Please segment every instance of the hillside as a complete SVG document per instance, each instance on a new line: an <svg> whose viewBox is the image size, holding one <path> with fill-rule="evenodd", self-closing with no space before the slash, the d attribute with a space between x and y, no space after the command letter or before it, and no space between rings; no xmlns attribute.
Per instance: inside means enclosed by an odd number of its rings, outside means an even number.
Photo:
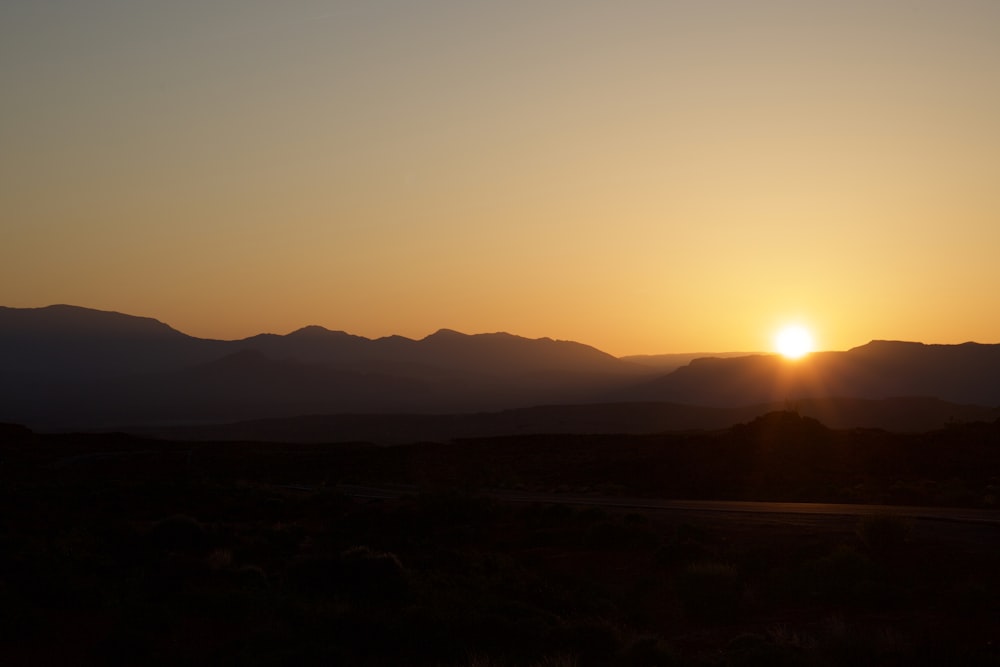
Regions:
<svg viewBox="0 0 1000 667"><path fill-rule="evenodd" d="M721 408L650 402L539 406L492 412L441 414L318 414L286 418L259 419L218 424L135 428L128 430L145 435L188 441L252 441L298 443L369 442L383 445L393 445L417 442L443 442L466 438L553 434L607 434L634 435L718 430L788 406L784 404L763 404L734 408ZM831 398L799 401L794 407L799 414L839 429L861 428L900 432L921 432L941 428L950 424L985 421L990 422L1000 418L1000 409L949 403L931 398L901 398L876 400Z"/></svg>

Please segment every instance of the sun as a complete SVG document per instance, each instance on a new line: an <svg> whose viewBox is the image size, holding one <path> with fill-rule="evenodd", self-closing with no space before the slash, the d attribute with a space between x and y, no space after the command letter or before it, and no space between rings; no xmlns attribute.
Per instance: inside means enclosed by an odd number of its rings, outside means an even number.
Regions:
<svg viewBox="0 0 1000 667"><path fill-rule="evenodd" d="M812 352L814 344L812 336L808 329L799 325L790 325L779 330L774 339L775 349L783 356L789 359L798 359Z"/></svg>

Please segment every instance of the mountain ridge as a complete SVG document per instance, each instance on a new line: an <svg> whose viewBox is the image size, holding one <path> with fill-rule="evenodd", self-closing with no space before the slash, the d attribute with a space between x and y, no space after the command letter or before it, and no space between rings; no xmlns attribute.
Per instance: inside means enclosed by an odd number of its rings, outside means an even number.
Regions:
<svg viewBox="0 0 1000 667"><path fill-rule="evenodd" d="M684 400L691 403L726 406L828 396L847 396L873 399L904 396L933 396L956 403L1000 406L1000 344L966 343L955 345L929 344L900 341L874 341L845 351L816 352L794 362L775 355L750 355L745 357L697 359L671 373L655 379L620 396L621 400Z"/></svg>
<svg viewBox="0 0 1000 667"><path fill-rule="evenodd" d="M259 418L289 418L304 414L383 413L453 414L529 408L541 405L656 403L730 409L841 397L865 401L926 395L957 406L1000 406L1000 345L970 342L947 345L876 339L846 351L817 352L795 362L770 354L684 358L665 355L651 363L615 357L584 343L546 338L530 339L503 332L468 334L443 328L421 339L393 336L371 339L311 324L284 335L266 333L230 341L195 338L154 319L64 305L35 309L0 308L0 421L20 422L36 427L108 426L145 423L230 422Z"/></svg>
<svg viewBox="0 0 1000 667"><path fill-rule="evenodd" d="M119 313L59 306L39 309L5 309L0 312L0 419L40 425L109 424L127 421L130 409L137 419L160 422L245 419L255 416L287 417L314 411L469 411L519 406L562 400L586 400L611 386L620 386L651 372L578 342L525 338L504 332L469 335L445 328L420 340L397 336L370 339L313 325L282 335L267 333L231 341L193 338L151 318L137 318Z"/></svg>

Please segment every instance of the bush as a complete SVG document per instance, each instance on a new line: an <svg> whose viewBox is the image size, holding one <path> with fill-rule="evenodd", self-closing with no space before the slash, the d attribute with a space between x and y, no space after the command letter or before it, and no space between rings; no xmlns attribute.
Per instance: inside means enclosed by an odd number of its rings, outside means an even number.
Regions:
<svg viewBox="0 0 1000 667"><path fill-rule="evenodd" d="M204 551L207 547L209 542L208 535L203 526L196 519L183 515L175 515L156 522L150 529L149 537L152 544L163 551L172 552L190 553Z"/></svg>
<svg viewBox="0 0 1000 667"><path fill-rule="evenodd" d="M713 557L713 550L709 544L712 540L706 531L699 526L688 524L680 524L672 533L665 536L661 545L654 551L654 558L659 565L666 567L672 567L682 564L707 559Z"/></svg>
<svg viewBox="0 0 1000 667"><path fill-rule="evenodd" d="M366 545L349 549L343 552L340 557L342 583L344 592L357 598L396 599L404 596L409 587L407 575L399 559L395 554L371 550Z"/></svg>
<svg viewBox="0 0 1000 667"><path fill-rule="evenodd" d="M864 517L859 521L856 530L858 538L868 551L874 555L887 555L900 551L910 538L912 523L909 519L900 516L887 514L872 514Z"/></svg>
<svg viewBox="0 0 1000 667"><path fill-rule="evenodd" d="M647 667L651 666L666 667L677 665L686 664L675 650L661 638L654 636L641 636L635 638L621 654L619 663L628 667Z"/></svg>
<svg viewBox="0 0 1000 667"><path fill-rule="evenodd" d="M869 559L851 547L840 546L830 554L814 562L811 569L815 578L813 582L817 592L825 599L845 601L857 598L860 594L875 577L873 565Z"/></svg>
<svg viewBox="0 0 1000 667"><path fill-rule="evenodd" d="M716 562L702 562L687 566L678 574L675 584L677 596L687 612L696 617L705 620L722 620L732 618L738 610L741 592L741 587L736 570L728 565Z"/></svg>
<svg viewBox="0 0 1000 667"><path fill-rule="evenodd" d="M358 601L381 601L403 597L409 591L409 581L405 571L397 556L391 553L375 551L365 546L357 546L334 556L313 556L299 559L289 567L288 579L292 588L306 594L330 597L343 597Z"/></svg>
<svg viewBox="0 0 1000 667"><path fill-rule="evenodd" d="M812 648L809 641L786 631L779 627L768 633L767 637L751 633L744 633L732 639L722 652L722 660L720 664L726 667L806 667L816 662L810 660Z"/></svg>
<svg viewBox="0 0 1000 667"><path fill-rule="evenodd" d="M582 657L587 665L605 665L610 664L623 647L623 641L621 629L612 622L605 619L587 619L567 623L561 630L560 637L563 645L569 650L569 654Z"/></svg>

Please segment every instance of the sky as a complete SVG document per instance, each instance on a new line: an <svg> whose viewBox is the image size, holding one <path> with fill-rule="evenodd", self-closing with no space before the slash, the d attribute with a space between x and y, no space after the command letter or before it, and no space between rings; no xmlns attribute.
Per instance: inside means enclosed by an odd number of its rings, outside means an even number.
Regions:
<svg viewBox="0 0 1000 667"><path fill-rule="evenodd" d="M615 354L765 349L782 323L804 323L821 349L846 349L876 338L931 343L1000 342L1000 121L1000 3L993 0L614 0L364 0L0 0L0 305L29 308L64 303L153 317L194 336L229 339L315 324L370 337L398 334L420 338L440 328L576 340Z"/></svg>

